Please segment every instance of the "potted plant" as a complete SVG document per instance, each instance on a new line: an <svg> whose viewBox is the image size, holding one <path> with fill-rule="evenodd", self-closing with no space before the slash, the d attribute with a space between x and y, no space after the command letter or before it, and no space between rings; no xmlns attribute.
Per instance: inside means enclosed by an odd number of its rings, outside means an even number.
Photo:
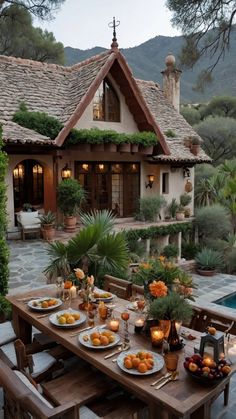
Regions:
<svg viewBox="0 0 236 419"><path fill-rule="evenodd" d="M55 230L54 226L56 219L56 217L54 213L50 211L49 211L46 213L41 215L40 214L38 218L40 219L42 226L41 230L43 235L43 238L48 241L52 240L53 239L55 234Z"/></svg>
<svg viewBox="0 0 236 419"><path fill-rule="evenodd" d="M183 206L184 205L178 204L178 206L176 212L176 220L179 221L184 221L185 217L185 210Z"/></svg>
<svg viewBox="0 0 236 419"><path fill-rule="evenodd" d="M205 276L212 276L216 274L216 270L223 266L223 258L221 254L217 251L211 249L205 248L204 247L201 251L196 254L195 259L197 266L197 271L200 275Z"/></svg>
<svg viewBox="0 0 236 419"><path fill-rule="evenodd" d="M179 205L178 204L176 200L176 198L172 198L171 202L170 203L167 207L167 209L172 219L174 219L176 216L176 212L178 208Z"/></svg>
<svg viewBox="0 0 236 419"><path fill-rule="evenodd" d="M152 222L157 222L158 220L161 208L165 205L166 201L162 195L157 195L159 196L144 197L139 199L139 211L137 215L136 214L136 219L143 221Z"/></svg>
<svg viewBox="0 0 236 419"><path fill-rule="evenodd" d="M193 136L191 140L191 144L190 149L191 153L195 155L199 155L198 154L200 150L200 140L197 136Z"/></svg>
<svg viewBox="0 0 236 419"><path fill-rule="evenodd" d="M81 204L85 199L85 192L83 188L79 182L75 179L65 179L58 185L57 192L57 203L59 208L63 214L65 218L65 230L71 232L75 230L77 218L76 217L80 208Z"/></svg>
<svg viewBox="0 0 236 419"><path fill-rule="evenodd" d="M192 199L192 197L186 193L185 193L180 196L180 205L184 207L185 217L187 218L189 217L191 213L191 209L186 207L190 204L190 203Z"/></svg>
<svg viewBox="0 0 236 419"><path fill-rule="evenodd" d="M7 320L11 319L12 308L10 302L2 295L0 295L0 323L2 323L6 321Z"/></svg>

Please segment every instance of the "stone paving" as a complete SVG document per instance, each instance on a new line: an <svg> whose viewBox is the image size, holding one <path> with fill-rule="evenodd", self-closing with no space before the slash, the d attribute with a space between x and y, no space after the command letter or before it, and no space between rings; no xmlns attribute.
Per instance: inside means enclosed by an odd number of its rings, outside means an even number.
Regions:
<svg viewBox="0 0 236 419"><path fill-rule="evenodd" d="M14 241L9 241L10 253L10 270L9 293L14 293L23 292L30 289L41 287L46 284L46 276L42 273L49 261L49 257L47 251L48 244L40 240ZM213 301L225 295L236 291L236 277L232 275L220 274L210 278L203 277L193 274L194 281L198 287L195 292L196 298L195 304L201 307L211 307L217 311L226 314L230 313L230 316L235 316L233 309L226 309L221 306L217 306ZM211 411L211 419L236 419L236 373L231 380L231 385L229 403L227 407L223 407L223 394L213 403ZM3 417L0 410L0 419L4 418ZM0 406L1 404L1 394L0 396ZM85 414L84 419L88 419Z"/></svg>

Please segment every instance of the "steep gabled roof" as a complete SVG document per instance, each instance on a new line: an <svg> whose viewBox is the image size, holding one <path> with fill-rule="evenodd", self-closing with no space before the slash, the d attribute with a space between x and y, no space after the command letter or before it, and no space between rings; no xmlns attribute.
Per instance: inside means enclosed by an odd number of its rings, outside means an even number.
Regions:
<svg viewBox="0 0 236 419"><path fill-rule="evenodd" d="M2 131L3 129L2 135L4 142L9 144L10 143L12 144L16 143L25 144L27 143L41 145L53 145L56 143L48 137L42 135L34 131L27 128L21 126L11 121L0 121L0 123L2 126Z"/></svg>
<svg viewBox="0 0 236 419"><path fill-rule="evenodd" d="M169 162L177 162L186 161L191 163L198 162L210 162L212 161L201 148L197 157L190 152L190 148L185 145L184 140L189 136L197 136L201 142L204 142L187 122L182 115L178 113L174 107L169 102L166 98L163 92L157 84L151 81L136 80L140 90L149 109L165 137L166 142L170 151L170 155L159 154L153 158L156 160ZM169 130L170 130L176 134L175 138L170 138L164 134Z"/></svg>

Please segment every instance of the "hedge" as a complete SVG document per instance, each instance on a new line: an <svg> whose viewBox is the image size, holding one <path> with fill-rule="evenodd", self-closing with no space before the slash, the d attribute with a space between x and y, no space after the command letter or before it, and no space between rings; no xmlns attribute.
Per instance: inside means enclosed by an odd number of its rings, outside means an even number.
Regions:
<svg viewBox="0 0 236 419"><path fill-rule="evenodd" d="M171 235L176 234L180 232L184 233L189 232L192 230L192 223L188 222L190 223L184 223L178 224L178 223L165 226L152 226L145 229L134 229L126 231L126 236L127 240L149 239L153 238L157 238L158 236Z"/></svg>

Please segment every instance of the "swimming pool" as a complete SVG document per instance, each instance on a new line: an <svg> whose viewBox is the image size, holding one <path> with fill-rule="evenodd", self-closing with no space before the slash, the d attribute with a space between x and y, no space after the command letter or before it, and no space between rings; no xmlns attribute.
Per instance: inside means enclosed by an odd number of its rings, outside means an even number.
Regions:
<svg viewBox="0 0 236 419"><path fill-rule="evenodd" d="M236 309L236 292L231 294L230 294L226 296L215 301L213 302L216 304L226 307Z"/></svg>

